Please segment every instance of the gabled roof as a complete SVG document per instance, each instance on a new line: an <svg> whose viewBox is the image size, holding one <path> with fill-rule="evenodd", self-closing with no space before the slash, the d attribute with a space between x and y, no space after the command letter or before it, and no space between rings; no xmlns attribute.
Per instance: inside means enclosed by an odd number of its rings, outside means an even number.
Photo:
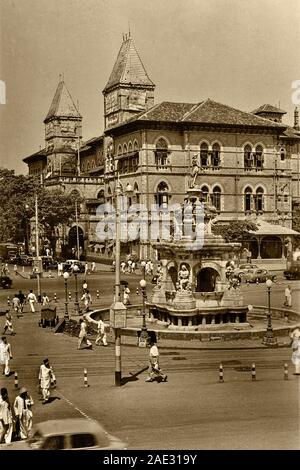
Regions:
<svg viewBox="0 0 300 470"><path fill-rule="evenodd" d="M133 120L185 122L207 124L229 125L232 126L236 125L245 126L266 128L278 128L284 129L288 126L283 125L247 112L241 111L226 105L208 99L197 104L183 103L163 102L142 113L128 122Z"/></svg>
<svg viewBox="0 0 300 470"><path fill-rule="evenodd" d="M252 112L252 114L268 113L281 114L286 114L286 111L282 110L281 109L276 107L269 104L264 104Z"/></svg>
<svg viewBox="0 0 300 470"><path fill-rule="evenodd" d="M45 148L28 156L23 159L23 162L28 163L35 161L42 160L44 160L46 157L46 150Z"/></svg>
<svg viewBox="0 0 300 470"><path fill-rule="evenodd" d="M128 85L139 85L153 87L155 86L148 76L144 66L131 37L127 37L122 44L108 82L103 91L106 91L114 86L119 84Z"/></svg>
<svg viewBox="0 0 300 470"><path fill-rule="evenodd" d="M81 118L77 108L63 80L61 80L58 85L53 99L47 115L44 121L45 122L54 117L72 117Z"/></svg>

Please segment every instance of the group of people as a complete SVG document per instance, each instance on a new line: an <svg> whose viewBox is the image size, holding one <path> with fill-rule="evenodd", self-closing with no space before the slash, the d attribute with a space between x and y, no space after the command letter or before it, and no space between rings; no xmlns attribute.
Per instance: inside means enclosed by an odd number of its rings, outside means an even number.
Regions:
<svg viewBox="0 0 300 470"><path fill-rule="evenodd" d="M92 349L92 345L91 341L87 338L88 333L87 328L87 321L83 318L79 320L80 327L77 350L81 350L83 345L84 346L88 349ZM107 330L109 329L109 325L106 323L101 319L97 322L97 336L95 340L95 345L99 346L103 343L103 347L108 345L107 340Z"/></svg>
<svg viewBox="0 0 300 470"><path fill-rule="evenodd" d="M34 405L34 401L28 391L25 387L21 387L19 394L15 398L13 406L11 405L6 387L2 387L0 394L0 444L4 443L9 444L12 440L14 432L16 439L26 439L29 437L32 428L33 420L32 406ZM56 379L48 358L46 358L41 365L39 371L39 385L42 395L42 404L49 402L50 396L50 388L52 383L55 388L56 384Z"/></svg>

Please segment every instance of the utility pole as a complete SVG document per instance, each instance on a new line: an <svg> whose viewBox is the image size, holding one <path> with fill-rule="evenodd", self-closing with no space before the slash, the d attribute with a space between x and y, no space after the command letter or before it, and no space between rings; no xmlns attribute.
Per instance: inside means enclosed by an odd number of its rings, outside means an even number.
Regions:
<svg viewBox="0 0 300 470"><path fill-rule="evenodd" d="M38 297L38 301L41 302L41 273L42 265L40 257L39 248L39 232L38 211L38 197L36 192L35 199L35 217L36 237L36 266L35 264L36 270L37 279Z"/></svg>
<svg viewBox="0 0 300 470"><path fill-rule="evenodd" d="M75 202L75 216L76 228L76 232L77 250L77 257L78 261L80 260L80 256L79 235L78 218L78 208L77 199Z"/></svg>

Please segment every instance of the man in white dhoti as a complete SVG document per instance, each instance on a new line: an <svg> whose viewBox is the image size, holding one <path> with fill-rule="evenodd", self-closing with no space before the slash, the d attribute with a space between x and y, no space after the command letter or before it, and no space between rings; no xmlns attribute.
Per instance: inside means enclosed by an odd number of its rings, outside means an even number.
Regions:
<svg viewBox="0 0 300 470"><path fill-rule="evenodd" d="M44 404L48 402L50 397L50 392L51 378L54 384L56 384L56 380L52 367L51 367L48 359L44 359L43 363L40 367L39 374L39 385L42 391L43 400L42 403Z"/></svg>
<svg viewBox="0 0 300 470"><path fill-rule="evenodd" d="M28 393L26 388L22 387L19 394L15 399L14 404L14 410L16 418L18 421L18 431L20 439L25 439L29 437L32 426L32 419L33 415L31 409L31 408L34 403L32 397Z"/></svg>
<svg viewBox="0 0 300 470"><path fill-rule="evenodd" d="M12 353L11 346L7 341L6 337L4 336L3 335L2 340L2 341L0 345L0 364L1 364L3 368L2 375L9 376L10 374L10 369L9 362L12 358Z"/></svg>

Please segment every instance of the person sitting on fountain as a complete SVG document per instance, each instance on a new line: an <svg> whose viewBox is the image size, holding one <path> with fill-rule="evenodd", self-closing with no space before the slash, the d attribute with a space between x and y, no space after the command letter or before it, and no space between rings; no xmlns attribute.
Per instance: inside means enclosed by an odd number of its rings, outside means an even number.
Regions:
<svg viewBox="0 0 300 470"><path fill-rule="evenodd" d="M187 290L189 282L189 272L186 266L186 265L183 264L180 271L179 270L178 276L179 286L179 290Z"/></svg>

